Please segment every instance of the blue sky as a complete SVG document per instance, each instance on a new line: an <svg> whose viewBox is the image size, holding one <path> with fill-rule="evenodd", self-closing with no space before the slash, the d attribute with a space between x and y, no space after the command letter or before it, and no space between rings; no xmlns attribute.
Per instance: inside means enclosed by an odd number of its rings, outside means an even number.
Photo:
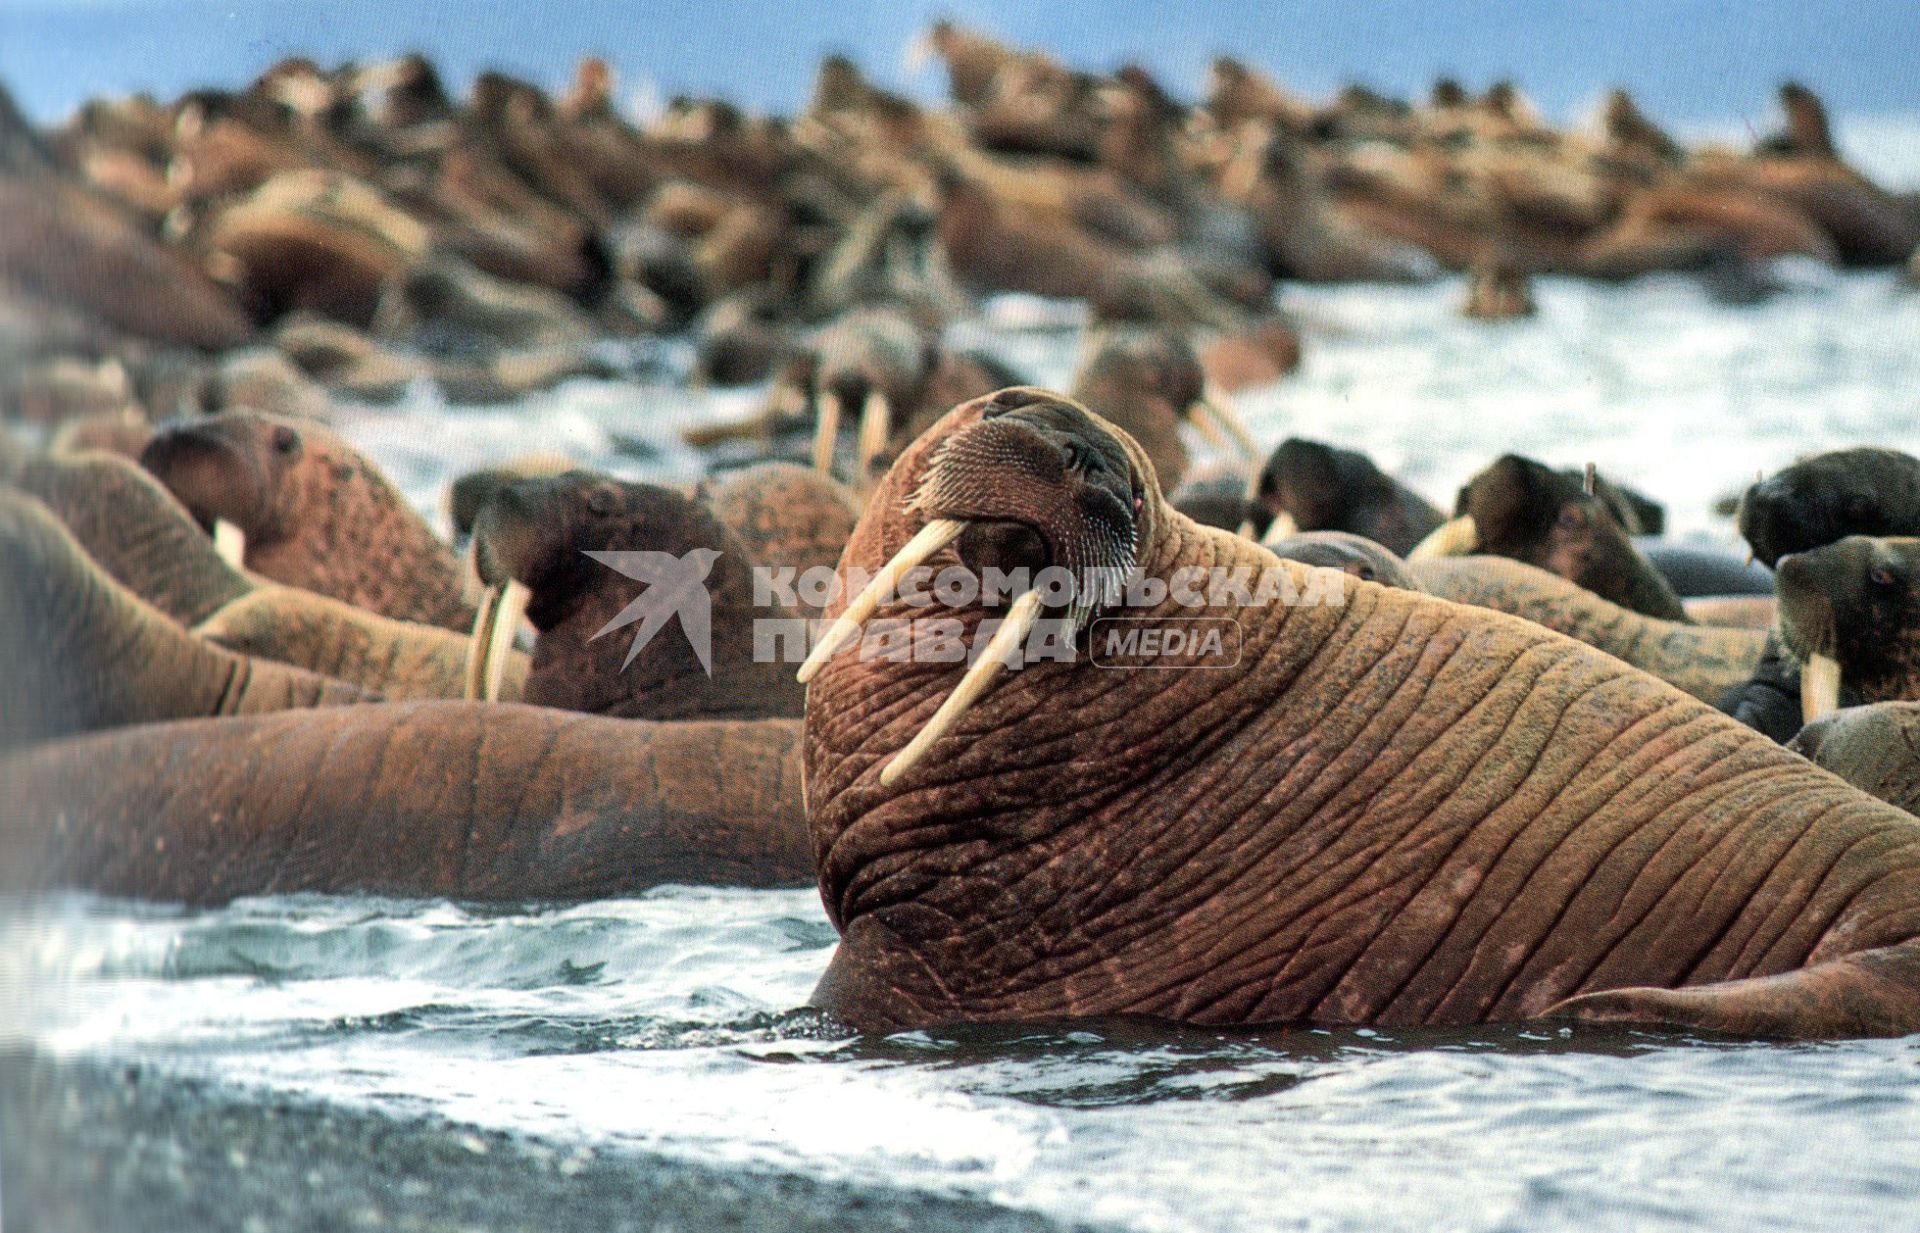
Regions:
<svg viewBox="0 0 1920 1233"><path fill-rule="evenodd" d="M1631 87L1652 114L1672 121L1771 123L1774 86L1791 75L1822 90L1839 111L1857 114L1920 113L1920 0L1668 0L1570 0L1566 3L1387 0L1382 3L1125 0L1101 5L1002 0L811 5L764 0L699 0L695 3L396 0L0 0L0 76L30 112L54 120L89 95L145 89L168 95L202 84L238 84L277 57L301 51L325 62L424 49L459 83L483 67L501 67L552 85L564 80L581 52L602 53L620 69L626 89L651 81L663 92L721 93L756 107L789 111L803 98L815 63L828 50L847 50L884 81L932 92L939 76L903 77L899 53L913 32L943 13L978 24L1016 42L1046 46L1078 64L1110 67L1131 59L1146 63L1180 94L1196 92L1210 56L1227 49L1317 96L1355 78L1397 93L1417 93L1443 71L1476 86L1511 74L1553 115L1572 119L1613 83Z"/></svg>

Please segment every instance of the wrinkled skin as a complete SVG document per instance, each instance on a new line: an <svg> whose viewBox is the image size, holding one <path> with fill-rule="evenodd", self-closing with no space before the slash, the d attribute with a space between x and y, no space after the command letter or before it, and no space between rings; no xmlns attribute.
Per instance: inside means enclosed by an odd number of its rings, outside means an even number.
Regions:
<svg viewBox="0 0 1920 1233"><path fill-rule="evenodd" d="M24 494L0 488L0 627L8 631L1 645L0 748L74 733L168 719L243 714L292 708L328 706L363 700L362 692L308 672L227 652L196 638L101 570L46 507Z"/></svg>
<svg viewBox="0 0 1920 1233"><path fill-rule="evenodd" d="M1914 814L1920 814L1920 703L1890 702L1844 709L1804 727L1788 747L1862 790Z"/></svg>
<svg viewBox="0 0 1920 1233"><path fill-rule="evenodd" d="M634 894L664 882L767 886L804 884L812 874L801 807L797 722L650 724L509 704L422 702L149 726L41 746L0 761L0 778L26 807L0 813L0 890L69 886L144 898L214 905L239 896L301 892L382 894L504 901L589 899Z"/></svg>
<svg viewBox="0 0 1920 1233"><path fill-rule="evenodd" d="M186 509L153 477L129 461L96 453L62 459L16 452L0 442L0 482L14 486L42 501L64 524L81 546L110 576L174 620L191 625L252 590L255 583L223 561Z"/></svg>
<svg viewBox="0 0 1920 1233"><path fill-rule="evenodd" d="M1255 533L1264 535L1273 518L1282 512L1290 513L1303 531L1344 531L1371 539L1398 555L1405 555L1443 522L1440 512L1416 494L1379 470L1365 454L1292 437L1275 449L1260 473L1252 506Z"/></svg>
<svg viewBox="0 0 1920 1233"><path fill-rule="evenodd" d="M1308 565L1339 569L1357 579L1399 589L1421 591L1426 589L1411 572L1406 562L1374 541L1344 531L1302 532L1267 546L1278 557Z"/></svg>
<svg viewBox="0 0 1920 1233"><path fill-rule="evenodd" d="M1802 664L1815 653L1835 659L1842 669L1843 699L1865 703L1920 699L1920 539L1853 536L1822 548L1782 558L1778 565L1780 645L1791 659Z"/></svg>
<svg viewBox="0 0 1920 1233"><path fill-rule="evenodd" d="M851 492L837 481L797 464L771 461L732 471L702 482L694 493L739 540L753 563L771 567L793 567L797 575L820 566L830 569L836 564L859 516L860 506ZM803 615L818 616L818 610L807 610Z"/></svg>
<svg viewBox="0 0 1920 1233"><path fill-rule="evenodd" d="M1762 1036L1898 1035L1920 1028L1920 834L1910 819L1646 676L1579 644L1513 618L1358 582L1344 604L1211 608L1245 635L1238 662L1201 673L1045 660L1004 675L904 778L883 787L879 774L956 684L956 667L837 655L812 680L805 734L809 813L825 908L843 938L813 1001L868 1030L954 1022L1132 1014L1204 1024L1287 1022L1454 1024L1553 1017L1657 1023ZM1006 403L968 403L900 460L857 530L846 564L874 571L931 518L1021 519L1050 557L1118 515L1149 578L1206 562L1298 570L1243 539L1195 526L1166 507L1142 452L1091 418L1028 402L1001 413L994 452L962 448ZM1158 622L1195 613L1171 600L1138 616ZM1111 475L1103 443L1126 448L1127 475Z"/></svg>
<svg viewBox="0 0 1920 1233"><path fill-rule="evenodd" d="M805 697L787 662L756 662L754 625L761 619L795 621L794 613L776 605L756 605L750 555L707 508L670 488L627 483L581 470L548 478L520 480L496 491L475 519L474 558L483 582L494 587L516 579L533 592L526 614L538 633L522 696L527 703L633 719L749 719L800 716ZM608 629L632 603L644 602L652 587L586 555L590 552L653 552L677 559L693 556L710 567L702 582L710 599L711 675L702 663L683 624L686 610L664 596L665 612L675 612L629 663L632 639L645 628L645 618Z"/></svg>
<svg viewBox="0 0 1920 1233"><path fill-rule="evenodd" d="M1472 516L1479 531L1477 552L1520 560L1556 574L1609 601L1659 619L1681 622L1688 620L1678 595L1635 547L1609 501L1598 492L1588 497L1579 479L1517 455L1505 455L1468 482L1459 492L1455 514Z"/></svg>
<svg viewBox="0 0 1920 1233"><path fill-rule="evenodd" d="M1754 672L1769 645L1766 631L1693 625L1648 617L1606 600L1545 570L1501 557L1475 556L1412 561L1407 568L1429 593L1451 601L1508 613L1581 641L1650 674L1703 701L1715 704Z"/></svg>
<svg viewBox="0 0 1920 1233"><path fill-rule="evenodd" d="M231 651L302 668L379 695L386 700L457 699L465 695L470 639L442 627L384 617L341 601L294 588L266 585L227 605L193 628L195 634ZM514 649L506 657L499 700L516 701L522 698L530 657Z"/></svg>
<svg viewBox="0 0 1920 1233"><path fill-rule="evenodd" d="M1751 486L1742 497L1737 514L1738 527L1758 560L1772 568L1785 555L1817 549L1852 535L1885 536L1920 536L1920 459L1891 449L1861 448L1828 452L1810 457Z"/></svg>
<svg viewBox="0 0 1920 1233"><path fill-rule="evenodd" d="M464 597L459 562L372 463L324 427L251 412L232 412L200 420L181 422L158 435L142 454L142 465L164 483L208 532L219 519L233 523L246 535L246 569L274 581L328 595L396 619L420 621L466 632L474 616Z"/></svg>

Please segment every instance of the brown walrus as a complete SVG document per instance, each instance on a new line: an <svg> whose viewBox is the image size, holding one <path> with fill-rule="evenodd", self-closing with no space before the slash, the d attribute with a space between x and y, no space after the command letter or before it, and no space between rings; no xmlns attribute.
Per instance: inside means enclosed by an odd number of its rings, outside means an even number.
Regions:
<svg viewBox="0 0 1920 1233"><path fill-rule="evenodd" d="M1862 790L1920 816L1920 704L1909 702L1884 702L1871 705L1845 708L1805 726L1788 747Z"/></svg>
<svg viewBox="0 0 1920 1233"><path fill-rule="evenodd" d="M37 498L56 514L83 549L116 581L182 625L192 625L253 589L255 583L223 560L183 506L148 473L126 459L97 453L64 458L33 454L12 448L0 437L0 483L16 487Z"/></svg>
<svg viewBox="0 0 1920 1233"><path fill-rule="evenodd" d="M693 493L740 541L751 563L798 578L812 570L834 568L859 517L860 505L848 489L830 477L790 462L760 463L703 480ZM796 589L794 611L805 617L818 617L823 609Z"/></svg>
<svg viewBox="0 0 1920 1233"><path fill-rule="evenodd" d="M79 732L170 719L335 705L364 700L367 695L344 684L295 668L233 654L196 638L101 571L45 505L18 491L0 488L0 619L8 632L3 651L6 689L0 696L0 748Z"/></svg>
<svg viewBox="0 0 1920 1233"><path fill-rule="evenodd" d="M1593 646L1706 702L1719 703L1729 690L1749 678L1766 653L1769 635L1763 630L1686 624L1651 617L1616 604L1544 570L1504 557L1477 556L1409 561L1409 570L1428 592L1451 601L1511 614Z"/></svg>
<svg viewBox="0 0 1920 1233"><path fill-rule="evenodd" d="M517 628L522 610L539 632L521 697L529 703L625 718L662 720L799 717L805 698L787 665L776 659L771 637L777 629L799 646L805 641L800 619L763 592L746 549L708 509L681 493L660 486L626 483L585 470L515 482L495 491L477 515L473 539L475 565L491 595L475 628L476 671L483 682L495 678L494 657L506 641L482 631Z"/></svg>
<svg viewBox="0 0 1920 1233"><path fill-rule="evenodd" d="M1278 557L1308 565L1338 569L1360 580L1400 589L1422 592L1427 590L1401 558L1378 543L1363 536L1340 531L1311 531L1265 542L1266 546Z"/></svg>
<svg viewBox="0 0 1920 1233"><path fill-rule="evenodd" d="M1187 469L1190 457L1178 431L1182 423L1191 423L1210 443L1251 463L1258 455L1258 447L1225 393L1212 386L1192 346L1181 333L1172 329L1109 325L1088 338L1084 358L1073 380L1074 397L1110 408L1116 422L1145 448L1170 487L1177 487Z"/></svg>
<svg viewBox="0 0 1920 1233"><path fill-rule="evenodd" d="M1802 720L1809 723L1839 708L1843 700L1856 704L1920 699L1920 538L1878 538L1852 536L1825 547L1782 558L1777 573L1780 646L1790 660L1801 667Z"/></svg>
<svg viewBox="0 0 1920 1233"><path fill-rule="evenodd" d="M240 896L304 891L450 897L471 900L567 900L629 895L667 881L762 886L805 884L813 874L802 812L797 721L653 724L511 704L413 702L304 713L153 725L55 743L0 760L0 778L21 807L0 812L0 890L77 886L111 894L209 904Z"/></svg>
<svg viewBox="0 0 1920 1233"><path fill-rule="evenodd" d="M1641 529L1631 503L1596 477L1589 493L1572 474L1553 470L1534 460L1509 453L1476 475L1459 491L1453 519L1408 553L1409 559L1475 553L1508 557L1548 570L1609 601L1662 620L1687 622L1685 609L1672 587L1629 538Z"/></svg>
<svg viewBox="0 0 1920 1233"><path fill-rule="evenodd" d="M1058 395L1021 388L964 405L901 457L870 506L845 557L848 568L893 572L913 560L1131 567L1168 588L1131 609L1150 628L1207 615L1239 628L1239 654L1183 673L1154 658L1044 659L994 680L994 667L1041 611L1039 590L1019 596L978 664L908 663L834 652L846 636L829 637L812 673L804 738L810 820L826 912L843 937L812 1001L871 1031L942 1023L1129 1014L1206 1024L1298 1021L1438 1025L1551 1018L1648 1022L1764 1037L1900 1035L1920 1028L1920 834L1910 819L1645 675L1538 626L1404 591L1352 582L1344 604L1186 605L1173 598L1176 569L1209 565L1280 570L1304 596L1313 572L1171 512L1139 447ZM902 610L862 595L847 604L848 625ZM1065 618L1076 629L1102 609L1097 602ZM952 613L976 632L985 609Z"/></svg>
<svg viewBox="0 0 1920 1233"><path fill-rule="evenodd" d="M1369 538L1397 554L1406 555L1443 524L1442 514L1420 496L1380 470L1363 453L1291 437L1276 448L1259 471L1251 496L1248 531L1261 537L1286 538L1302 531L1343 531Z"/></svg>
<svg viewBox="0 0 1920 1233"><path fill-rule="evenodd" d="M178 496L199 523L218 537L223 522L239 533L245 568L262 577L336 598L391 617L469 631L474 615L464 596L460 562L372 463L327 428L250 412L232 412L200 420L180 422L158 435L142 454L142 464Z"/></svg>
<svg viewBox="0 0 1920 1233"><path fill-rule="evenodd" d="M220 608L193 628L193 633L233 652L299 667L395 701L423 699L460 699L466 695L472 640L443 627L385 617L339 600L295 588L266 584ZM507 650L502 661L499 699L512 702L521 698L529 668L529 656L517 650Z"/></svg>
<svg viewBox="0 0 1920 1233"><path fill-rule="evenodd" d="M1883 536L1920 536L1920 460L1898 450L1866 447L1817 453L1755 483L1741 496L1736 512L1737 526L1757 559L1771 568L1785 555L1817 549L1852 535Z"/></svg>

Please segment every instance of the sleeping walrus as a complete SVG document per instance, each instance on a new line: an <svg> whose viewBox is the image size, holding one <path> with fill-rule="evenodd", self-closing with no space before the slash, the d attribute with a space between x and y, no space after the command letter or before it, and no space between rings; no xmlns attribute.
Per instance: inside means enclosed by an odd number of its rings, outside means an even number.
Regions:
<svg viewBox="0 0 1920 1233"><path fill-rule="evenodd" d="M804 737L809 817L826 911L843 938L813 1000L865 1028L1129 1013L1208 1024L1292 1021L1447 1025L1549 1017L1642 1021L1780 1037L1899 1034L1920 1030L1920 832L1910 819L1672 689L1592 649L1519 620L1284 562L1247 540L1197 525L1170 510L1140 449L1085 409L1045 390L1013 389L962 405L905 453L875 494L842 562L880 584L854 594L803 670L811 680ZM975 639L989 617L1000 619L978 659L874 653L862 622L914 614L885 593L910 565L958 565L978 576L1026 567L1117 570L1129 578L1123 600L1035 587L989 609L982 597L944 613ZM1231 625L1237 651L1175 671L1140 640L1092 665L1075 653L998 671L1049 618L1079 648L1109 613L1136 620L1164 646L1177 622ZM1280 577L1274 603L1175 592L1179 570L1215 566Z"/></svg>

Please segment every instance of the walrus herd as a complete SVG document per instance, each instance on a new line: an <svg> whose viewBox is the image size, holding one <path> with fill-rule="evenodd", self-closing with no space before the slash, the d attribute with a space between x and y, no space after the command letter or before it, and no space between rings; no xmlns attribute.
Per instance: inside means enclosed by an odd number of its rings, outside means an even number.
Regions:
<svg viewBox="0 0 1920 1233"><path fill-rule="evenodd" d="M786 121L683 98L642 126L618 114L607 67L590 60L563 98L493 73L457 101L424 58L334 69L288 60L241 91L100 101L40 132L0 94L0 674L0 892L66 887L201 905L293 890L517 901L628 895L665 882L817 887L841 939L814 1002L859 1029L1126 1014L1203 1024L1606 1020L1788 1039L1920 1032L1920 459L1880 446L1814 454L1757 479L1729 511L1753 556L1663 542L1666 509L1624 477L1499 456L1440 507L1347 443L1256 439L1234 401L1301 362L1301 333L1272 306L1275 280L1406 280L1471 271L1467 314L1496 321L1535 312L1530 275L1755 274L1780 255L1861 267L1905 264L1920 243L1920 213L1841 161L1816 96L1786 87L1787 128L1746 153L1682 148L1616 91L1598 135L1552 130L1509 84L1477 97L1448 81L1417 106L1354 89L1317 107L1232 59L1216 63L1204 103L1183 104L1137 67L1090 75L942 21L925 40L948 67L951 107L922 107L829 58L805 113ZM634 483L551 454L499 460L450 486L450 539L358 448L338 408L434 382L456 402L510 400L573 375L620 379L662 362L640 339L684 338L688 383L764 385L758 412L684 433L709 466L690 486ZM1089 323L1068 390L1047 391L946 328L1000 290L1084 299Z"/></svg>

